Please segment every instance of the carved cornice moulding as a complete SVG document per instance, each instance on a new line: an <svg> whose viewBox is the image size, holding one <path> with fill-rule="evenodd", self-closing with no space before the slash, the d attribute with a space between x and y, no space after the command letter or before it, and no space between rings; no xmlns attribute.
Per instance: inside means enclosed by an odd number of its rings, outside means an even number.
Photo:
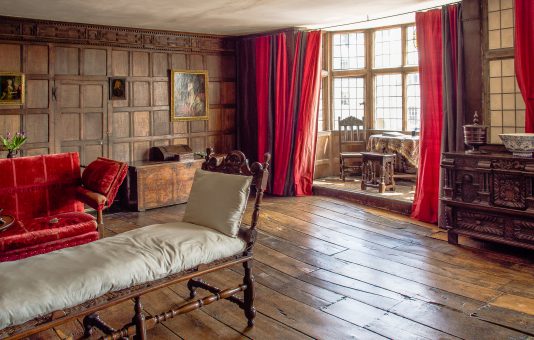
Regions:
<svg viewBox="0 0 534 340"><path fill-rule="evenodd" d="M235 37L225 36L178 32L97 25L50 21L0 16L0 39L37 42L53 42L75 44L83 44L132 48L185 51L211 51L218 52L225 51L230 52L235 50Z"/></svg>

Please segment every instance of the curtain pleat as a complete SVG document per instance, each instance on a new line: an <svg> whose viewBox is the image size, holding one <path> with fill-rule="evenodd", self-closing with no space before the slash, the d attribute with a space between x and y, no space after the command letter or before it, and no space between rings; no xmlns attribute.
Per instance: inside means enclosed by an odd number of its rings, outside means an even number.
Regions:
<svg viewBox="0 0 534 340"><path fill-rule="evenodd" d="M532 60L534 55L534 1L530 0L515 0L515 68L517 81L526 105L525 120L525 131L529 133L534 133L534 64Z"/></svg>
<svg viewBox="0 0 534 340"><path fill-rule="evenodd" d="M463 39L463 33L461 23L461 17L462 9L461 4L445 6L442 10L443 72L443 120L442 143L442 152L460 152L464 150L463 132L464 118L465 114L463 97L465 85L464 76Z"/></svg>
<svg viewBox="0 0 534 340"><path fill-rule="evenodd" d="M237 111L243 113L236 116L237 128L237 144L240 150L244 152L253 161L257 161L258 145L257 130L258 122L257 109L256 86L255 41L247 39L241 39L237 44L237 78L241 80L237 85Z"/></svg>
<svg viewBox="0 0 534 340"><path fill-rule="evenodd" d="M243 65L238 65L238 83L239 95L247 98L238 98L238 121L244 125L238 127L238 147L243 150L249 150L251 145L257 145L255 153L248 155L251 160L260 159L265 152L270 152L272 156L269 191L274 194L283 196L294 195L308 195L312 193L312 186L317 128L317 105L319 94L319 81L321 38L321 32L302 32L298 31L243 39L239 42L238 60L253 59L255 64L247 62ZM255 85L248 88L247 83ZM255 106L249 102L255 101Z"/></svg>
<svg viewBox="0 0 534 340"><path fill-rule="evenodd" d="M419 58L419 65L421 98L420 158L416 190L412 210L412 217L425 222L436 223L438 218L440 158L441 150L441 140L443 116L443 91L442 33L441 10L433 10L426 12L416 12L416 23Z"/></svg>
<svg viewBox="0 0 534 340"><path fill-rule="evenodd" d="M300 104L298 112L298 127L295 135L296 141L294 164L295 193L297 196L304 195L312 195L312 191L314 168L314 163L316 151L317 131L318 116L317 116L319 101L321 61L321 36L320 32L312 32L307 36L306 52L304 55L304 59Z"/></svg>
<svg viewBox="0 0 534 340"><path fill-rule="evenodd" d="M263 154L267 152L271 152L268 141L269 141L271 132L269 128L269 115L270 79L269 75L271 58L270 59L271 41L271 36L266 36L264 37L260 37L255 40L255 51L254 55L256 68L255 77L257 120L257 126L252 128L257 131L257 143L258 147L257 152L257 158L261 159ZM248 141L244 140L243 142L247 143ZM250 112L247 114L255 114Z"/></svg>

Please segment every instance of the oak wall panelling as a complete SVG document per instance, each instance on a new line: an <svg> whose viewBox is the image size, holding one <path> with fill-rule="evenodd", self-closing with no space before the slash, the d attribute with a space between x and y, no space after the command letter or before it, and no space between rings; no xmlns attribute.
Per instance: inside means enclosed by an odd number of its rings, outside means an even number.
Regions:
<svg viewBox="0 0 534 340"><path fill-rule="evenodd" d="M225 152L235 147L235 43L233 38L220 36L66 23L4 17L0 17L0 71L24 72L26 76L26 104L22 106L0 107L0 134L23 130L27 132L29 139L24 151L25 155L72 151L79 151L84 165L100 155L124 161L147 160L150 146L188 143L196 151L204 151L207 146L214 146L217 151ZM209 121L171 122L169 111L170 88L169 75L173 69L208 69L210 102ZM109 77L126 77L126 100L109 100Z"/></svg>

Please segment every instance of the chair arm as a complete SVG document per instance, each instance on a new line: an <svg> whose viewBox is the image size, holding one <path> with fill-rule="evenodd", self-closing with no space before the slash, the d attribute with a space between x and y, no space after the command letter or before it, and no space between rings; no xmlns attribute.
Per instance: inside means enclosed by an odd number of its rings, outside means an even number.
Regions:
<svg viewBox="0 0 534 340"><path fill-rule="evenodd" d="M91 191L81 186L76 188L76 196L79 200L88 205L92 208L98 211L102 211L106 205L107 199L104 195Z"/></svg>

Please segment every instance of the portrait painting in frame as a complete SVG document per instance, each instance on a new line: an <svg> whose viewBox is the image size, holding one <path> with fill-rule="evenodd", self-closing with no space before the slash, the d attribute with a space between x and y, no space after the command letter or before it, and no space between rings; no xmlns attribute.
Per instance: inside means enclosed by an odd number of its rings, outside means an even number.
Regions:
<svg viewBox="0 0 534 340"><path fill-rule="evenodd" d="M208 74L206 70L171 70L171 121L192 120L204 120L208 119Z"/></svg>
<svg viewBox="0 0 534 340"><path fill-rule="evenodd" d="M0 105L23 105L25 96L25 83L24 74L20 73L8 73L2 72L0 75Z"/></svg>
<svg viewBox="0 0 534 340"><path fill-rule="evenodd" d="M126 78L119 78L113 77L109 79L110 100L125 100L126 98Z"/></svg>

